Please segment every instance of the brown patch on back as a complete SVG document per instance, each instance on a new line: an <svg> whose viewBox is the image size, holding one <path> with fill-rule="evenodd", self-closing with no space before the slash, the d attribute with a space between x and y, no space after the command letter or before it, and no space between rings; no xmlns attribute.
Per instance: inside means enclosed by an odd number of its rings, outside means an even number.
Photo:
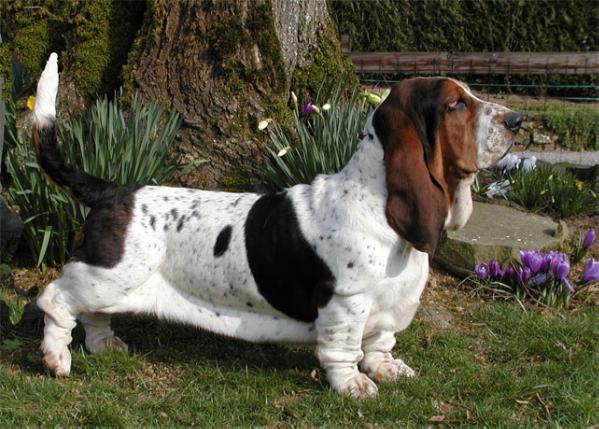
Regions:
<svg viewBox="0 0 599 429"><path fill-rule="evenodd" d="M125 242L127 230L132 219L135 201L135 193L138 187L121 187L113 200L94 206L86 220L81 233L81 241L73 252L73 258L91 265L112 268L121 261L125 250Z"/></svg>

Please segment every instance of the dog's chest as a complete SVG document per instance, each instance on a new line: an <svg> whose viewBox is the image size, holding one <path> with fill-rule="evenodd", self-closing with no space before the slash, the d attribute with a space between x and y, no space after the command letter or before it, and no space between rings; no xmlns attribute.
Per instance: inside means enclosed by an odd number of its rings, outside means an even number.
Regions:
<svg viewBox="0 0 599 429"><path fill-rule="evenodd" d="M428 262L428 256L424 253L412 249L409 256L401 255L395 256L402 260L392 261L400 266L396 267L389 261L387 269L387 275L372 290L372 303L371 314L366 327L366 331L375 330L382 330L397 331L405 329L411 322L419 306L420 298L426 284L429 269ZM393 268L400 268L399 272L394 272Z"/></svg>

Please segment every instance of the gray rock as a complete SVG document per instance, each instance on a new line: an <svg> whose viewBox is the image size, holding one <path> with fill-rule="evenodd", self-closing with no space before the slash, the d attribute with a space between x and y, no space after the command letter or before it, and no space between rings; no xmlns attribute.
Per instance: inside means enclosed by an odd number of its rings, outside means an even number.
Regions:
<svg viewBox="0 0 599 429"><path fill-rule="evenodd" d="M567 237L567 228L564 222L555 222L550 218L525 212L509 207L485 203L475 202L473 214L465 228L458 231L450 231L447 237L440 246L434 259L436 263L451 273L462 276L471 275L474 265L494 258L503 263L511 259L519 259L519 249L530 249L549 250L558 248Z"/></svg>
<svg viewBox="0 0 599 429"><path fill-rule="evenodd" d="M452 314L446 309L442 307L438 306L431 306L423 305L418 309L417 319L422 322L426 324L431 325L440 329L446 329L450 327L452 323L454 318Z"/></svg>
<svg viewBox="0 0 599 429"><path fill-rule="evenodd" d="M19 244L24 225L19 216L11 212L6 206L2 198L0 196L0 261L10 261Z"/></svg>
<svg viewBox="0 0 599 429"><path fill-rule="evenodd" d="M552 143L552 141L551 137L545 134L535 133L534 132L532 140L534 144L539 145L547 145L551 143Z"/></svg>

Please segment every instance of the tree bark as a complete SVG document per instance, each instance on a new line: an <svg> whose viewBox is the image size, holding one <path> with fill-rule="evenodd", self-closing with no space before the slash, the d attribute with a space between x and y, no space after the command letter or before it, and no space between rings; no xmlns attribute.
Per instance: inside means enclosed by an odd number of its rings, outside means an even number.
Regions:
<svg viewBox="0 0 599 429"><path fill-rule="evenodd" d="M325 0L297 0L169 1L156 1L149 4L143 24L129 59L130 88L139 89L145 99L165 101L181 113L184 122L179 148L184 160L203 158L211 161L184 181L185 185L234 189L247 187L249 177L255 176L263 157L264 138L257 137L256 126L262 118L284 116L294 70L309 67L322 37L331 37L330 22Z"/></svg>

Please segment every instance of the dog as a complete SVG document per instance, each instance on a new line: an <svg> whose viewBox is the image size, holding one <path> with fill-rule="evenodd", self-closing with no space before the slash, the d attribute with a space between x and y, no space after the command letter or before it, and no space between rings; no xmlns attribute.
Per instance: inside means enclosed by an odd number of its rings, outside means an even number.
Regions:
<svg viewBox="0 0 599 429"><path fill-rule="evenodd" d="M472 212L471 186L479 169L491 166L507 153L521 124L522 115L476 97L465 83L447 77L406 79L395 85L386 99L368 118L357 151L340 173L317 176L310 185L297 185L278 193L263 194L218 192L158 186L121 186L89 175L67 164L57 143L55 101L58 85L57 55L52 53L39 80L33 118L32 141L44 175L91 209L82 230L82 237L60 277L49 284L37 301L46 316L42 346L44 364L57 376L68 376L72 362L68 348L77 319L84 325L86 348L93 354L109 348L128 350L110 328L110 316L115 313L151 314L159 318L193 325L216 333L254 342L315 342L317 356L331 386L339 394L357 398L376 396L378 383L415 375L409 366L392 355L396 332L406 329L415 315L428 274L429 262L445 230L463 227Z"/></svg>

